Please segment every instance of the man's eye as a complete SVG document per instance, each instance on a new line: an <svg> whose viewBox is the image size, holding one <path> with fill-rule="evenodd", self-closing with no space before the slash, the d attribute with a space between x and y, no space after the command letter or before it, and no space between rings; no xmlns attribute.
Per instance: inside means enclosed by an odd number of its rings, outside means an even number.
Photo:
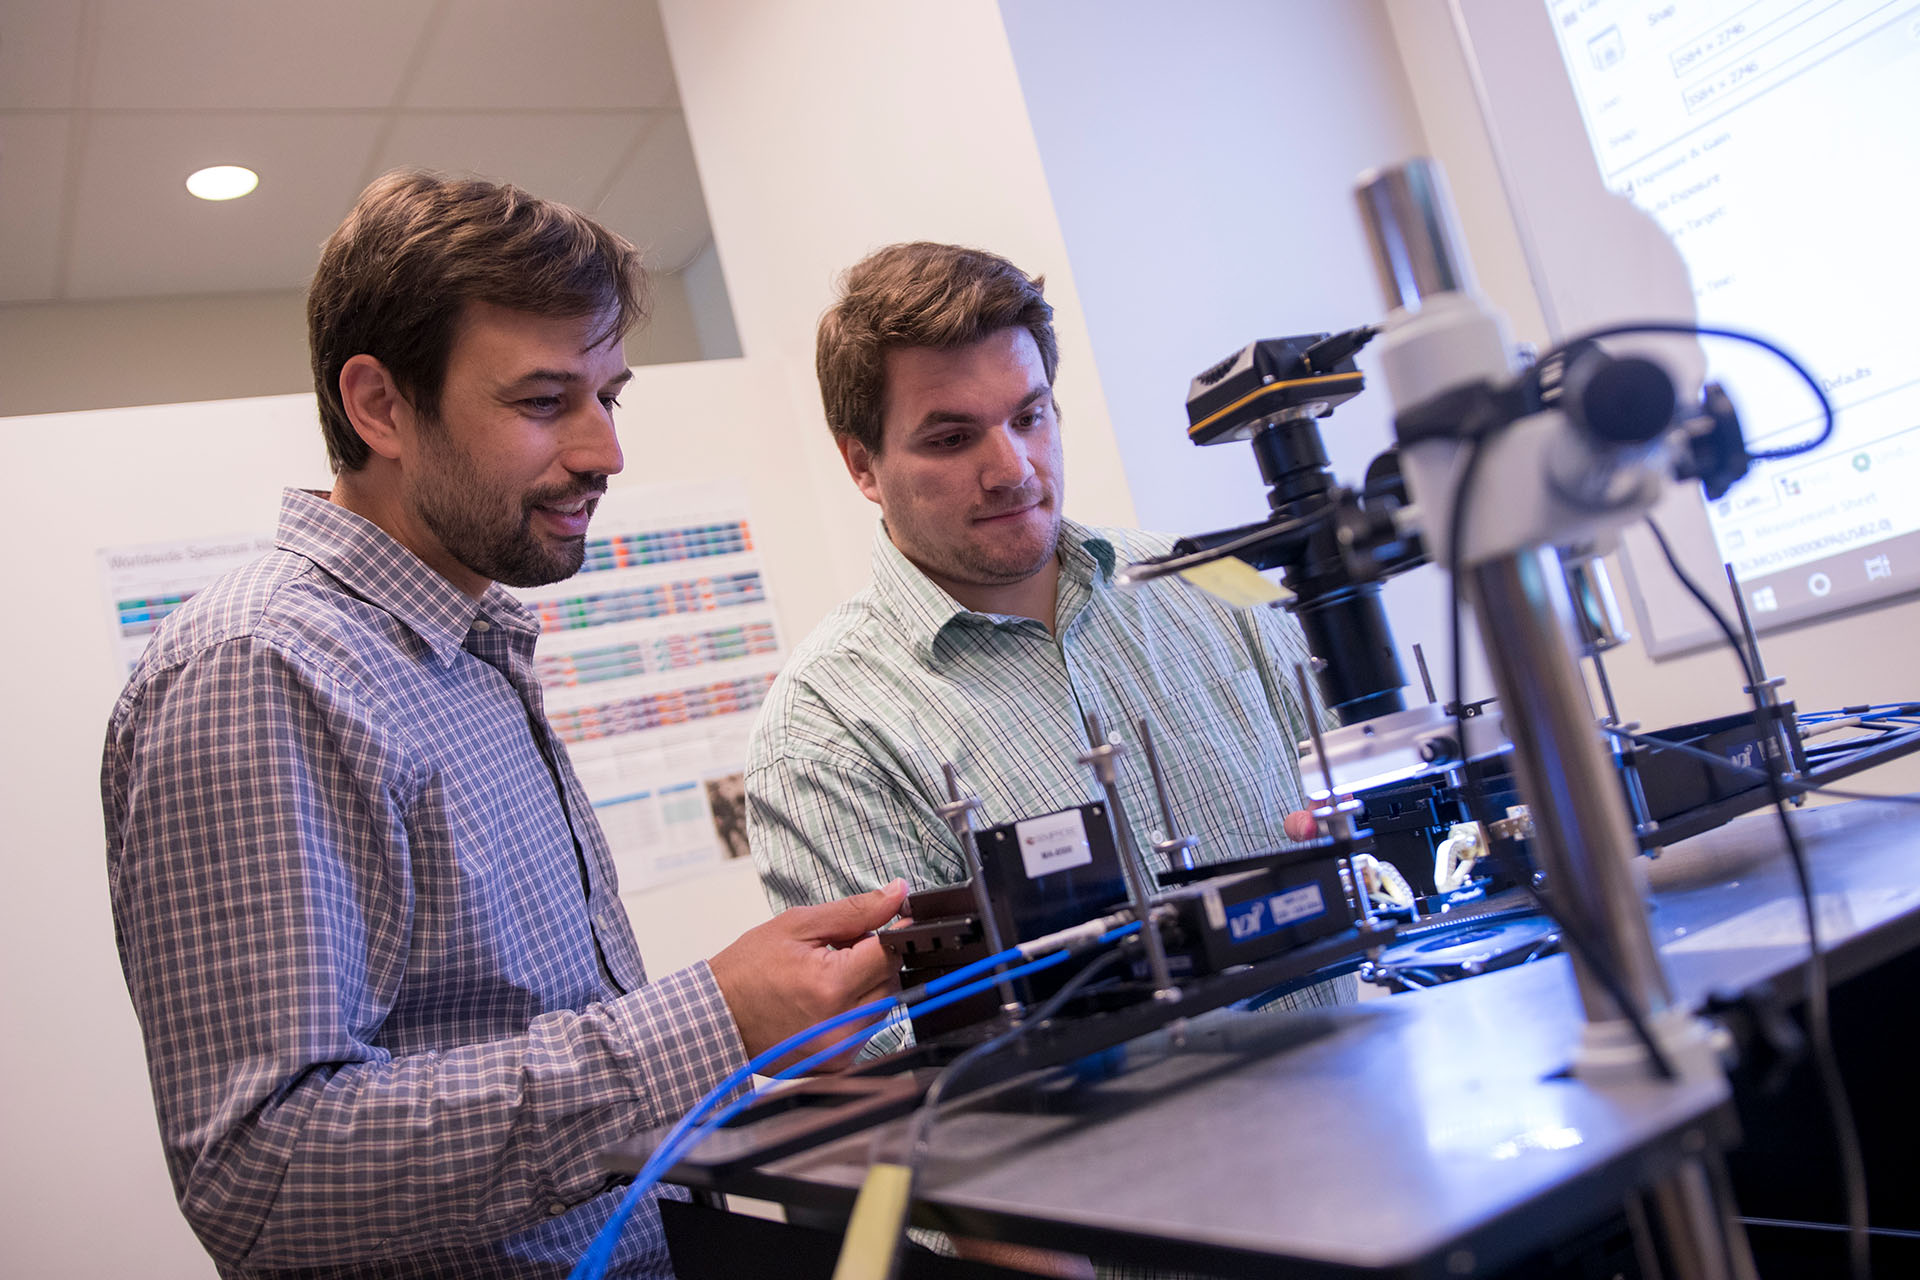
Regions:
<svg viewBox="0 0 1920 1280"><path fill-rule="evenodd" d="M957 449L965 443L967 437L962 433L954 433L949 435L940 437L930 442L934 448L948 450Z"/></svg>
<svg viewBox="0 0 1920 1280"><path fill-rule="evenodd" d="M519 402L521 406L531 412L540 413L548 413L557 409L561 403L561 398L557 396L538 396L525 398Z"/></svg>
<svg viewBox="0 0 1920 1280"><path fill-rule="evenodd" d="M610 410L620 407L620 402L617 395L609 393L600 396L600 400L603 405Z"/></svg>

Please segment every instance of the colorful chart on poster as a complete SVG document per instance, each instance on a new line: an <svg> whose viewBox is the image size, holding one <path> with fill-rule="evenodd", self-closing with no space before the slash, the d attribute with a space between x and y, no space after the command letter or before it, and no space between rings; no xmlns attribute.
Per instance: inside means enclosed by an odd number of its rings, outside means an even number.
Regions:
<svg viewBox="0 0 1920 1280"><path fill-rule="evenodd" d="M607 493L596 513L581 573L564 582L516 593L539 615L542 631L535 658L549 719L565 743L612 847L624 892L716 867L746 853L742 773L751 723L785 657L744 498L721 484L701 486L620 486Z"/></svg>
<svg viewBox="0 0 1920 1280"><path fill-rule="evenodd" d="M579 574L558 584L515 592L541 620L535 662L549 720L569 751L612 847L624 892L644 888L746 856L743 771L748 733L785 655L743 497L720 484L700 486L621 486L601 499ZM131 670L161 621L214 579L269 552L274 538L264 532L101 549L99 557L119 679Z"/></svg>
<svg viewBox="0 0 1920 1280"><path fill-rule="evenodd" d="M106 596L108 622L120 681L126 679L160 623L200 590L228 571L255 560L273 549L273 535L262 532L101 549L98 554Z"/></svg>

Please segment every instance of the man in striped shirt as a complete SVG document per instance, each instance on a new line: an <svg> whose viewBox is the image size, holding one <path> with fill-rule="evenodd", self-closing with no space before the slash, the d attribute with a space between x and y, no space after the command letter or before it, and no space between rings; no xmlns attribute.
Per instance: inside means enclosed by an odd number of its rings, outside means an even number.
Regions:
<svg viewBox="0 0 1920 1280"><path fill-rule="evenodd" d="M1062 517L1060 414L1052 392L1058 350L1041 284L994 254L923 242L886 247L851 269L818 331L817 369L829 425L854 483L881 509L870 587L828 617L797 650L765 702L748 754L749 842L773 904L818 902L905 878L922 889L966 879L962 853L937 808L946 800L944 763L983 801L980 825L1004 824L1100 799L1099 784L1077 758L1088 746L1085 716L1096 711L1114 736L1138 742L1137 722L1148 720L1181 831L1199 838L1198 858L1211 862L1268 851L1310 835L1294 754L1306 722L1292 694L1294 664L1309 661L1298 627L1275 610L1237 611L1175 580L1126 591L1114 583L1117 568L1169 550L1172 539L1136 531L1085 527ZM1136 846L1145 852L1166 835L1148 772L1138 754L1126 757L1120 786ZM1304 1004L1351 998L1351 978L1299 993Z"/></svg>

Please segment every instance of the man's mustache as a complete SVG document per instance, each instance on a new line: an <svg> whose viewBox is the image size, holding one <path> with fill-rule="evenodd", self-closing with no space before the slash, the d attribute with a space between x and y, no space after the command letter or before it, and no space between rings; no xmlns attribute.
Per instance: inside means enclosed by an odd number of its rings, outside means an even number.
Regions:
<svg viewBox="0 0 1920 1280"><path fill-rule="evenodd" d="M1020 491L1016 498L989 508L978 510L974 518L978 520L988 519L1022 510L1040 503L1046 496L1045 489L1037 485L1030 489Z"/></svg>
<svg viewBox="0 0 1920 1280"><path fill-rule="evenodd" d="M597 481L591 481L584 485L570 485L534 492L526 498L525 505L529 507L551 505L570 502L582 498L598 498L604 496L608 488L608 480L601 476Z"/></svg>

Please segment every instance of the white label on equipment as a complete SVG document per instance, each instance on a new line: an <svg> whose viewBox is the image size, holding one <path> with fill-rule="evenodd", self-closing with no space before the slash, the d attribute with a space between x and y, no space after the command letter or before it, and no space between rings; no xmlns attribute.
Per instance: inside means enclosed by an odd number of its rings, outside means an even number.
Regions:
<svg viewBox="0 0 1920 1280"><path fill-rule="evenodd" d="M1275 924L1281 925L1293 923L1322 913L1325 909L1324 899L1318 886L1311 884L1270 897L1269 902Z"/></svg>
<svg viewBox="0 0 1920 1280"><path fill-rule="evenodd" d="M1092 855L1082 814L1076 809L1016 823L1015 829L1025 870L1030 879L1054 872L1092 863Z"/></svg>

